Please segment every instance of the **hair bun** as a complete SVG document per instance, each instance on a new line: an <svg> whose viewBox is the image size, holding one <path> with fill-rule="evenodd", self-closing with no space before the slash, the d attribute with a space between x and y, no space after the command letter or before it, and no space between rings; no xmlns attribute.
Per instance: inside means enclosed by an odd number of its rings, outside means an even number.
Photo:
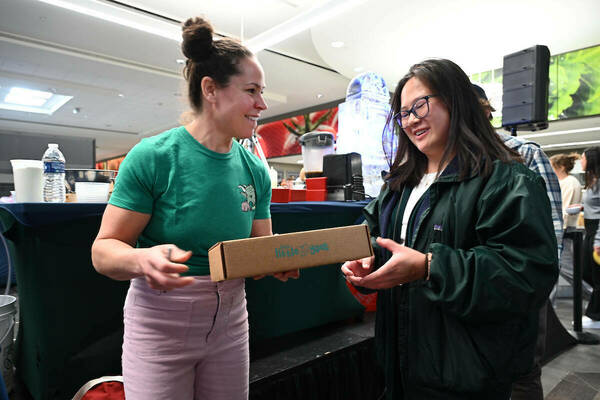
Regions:
<svg viewBox="0 0 600 400"><path fill-rule="evenodd" d="M181 46L183 54L189 59L196 62L200 62L206 60L211 55L213 48L213 27L208 21L200 17L193 17L195 18L190 18L182 25L182 35L183 41Z"/></svg>

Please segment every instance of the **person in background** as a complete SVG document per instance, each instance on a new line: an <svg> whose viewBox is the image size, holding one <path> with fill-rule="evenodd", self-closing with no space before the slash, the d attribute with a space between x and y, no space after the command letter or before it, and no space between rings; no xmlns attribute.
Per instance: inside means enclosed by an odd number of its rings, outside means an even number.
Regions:
<svg viewBox="0 0 600 400"><path fill-rule="evenodd" d="M569 174L574 167L575 161L580 159L580 155L576 153L570 154L557 154L550 157L550 162L555 173L559 180L562 200L564 228L571 227L576 227L577 219L577 215L571 215L567 214L566 209L569 205L581 203L582 193L582 187L578 180L573 176Z"/></svg>
<svg viewBox="0 0 600 400"><path fill-rule="evenodd" d="M414 65L400 81L393 96L389 120L397 131L398 149L379 196L365 208L365 215L373 240L375 253L374 257L345 262L341 271L354 286L378 290L375 334L377 353L384 370L387 399L509 399L514 378L531 371L536 342L539 309L545 302L558 274L558 260L550 206L542 179L524 166L518 153L506 147L483 112L469 79L459 66L449 60L431 59Z"/></svg>
<svg viewBox="0 0 600 400"><path fill-rule="evenodd" d="M582 319L582 326L586 328L595 328L600 329L600 266L594 261L592 256L594 252L600 255L600 229L598 229L600 218L600 147L596 146L585 150L581 156L581 166L585 173L585 181L583 197L583 208L585 228L585 232L583 258L583 278L588 284L592 285L593 289L590 300L585 311L585 315Z"/></svg>
<svg viewBox="0 0 600 400"><path fill-rule="evenodd" d="M558 179L552 168L550 161L537 143L529 141L500 132L497 133L506 146L518 152L523 159L524 165L544 179L547 195L551 205L553 227L557 243L558 258L561 258L563 230L561 190ZM541 360L545 351L547 307L551 305L549 301L542 306L539 315L538 337L537 341L534 366L532 371L520 377L513 383L511 400L543 400L543 388L541 382ZM485 114L490 121L493 119L492 113L495 109L491 105L484 90L480 86L472 84Z"/></svg>
<svg viewBox="0 0 600 400"><path fill-rule="evenodd" d="M580 159L580 155L576 153L570 154L557 154L550 157L551 164L559 180L561 191L563 211L564 229L577 227L578 214L569 215L565 210L571 205L576 204L580 204L582 200L582 187L577 178L569 174L574 167L576 160ZM573 246L572 239L563 238L563 249L561 255L561 264L560 273L571 285L573 281L573 274L572 270L573 262ZM584 291L589 295L591 292L591 287L584 281Z"/></svg>
<svg viewBox="0 0 600 400"><path fill-rule="evenodd" d="M558 254L562 249L563 223L562 210L563 206L559 181L553 169L550 161L538 144L534 142L506 134L505 132L496 131L506 146L518 152L521 156L525 165L544 179L547 193L551 206L553 226L558 245ZM495 109L491 105L484 90L479 86L473 83L473 87L479 97L479 101L490 121L493 119L492 113Z"/></svg>
<svg viewBox="0 0 600 400"><path fill-rule="evenodd" d="M226 38L213 41L213 30L209 22L201 18L190 18L183 24L182 52L187 58L184 74L188 84L188 96L196 117L187 124L143 140L130 151L121 165L114 189L92 248L92 261L98 272L116 280L131 280L124 308L124 337L122 361L125 395L128 400L177 399L243 400L248 398L249 371L248 323L243 279L213 283L209 277L208 248L220 241L272 234L270 211L271 185L267 170L258 158L243 148L234 138L250 138L261 114L267 107L263 98L264 74L258 61L249 50L236 41ZM298 275L296 271L276 275L282 280Z"/></svg>

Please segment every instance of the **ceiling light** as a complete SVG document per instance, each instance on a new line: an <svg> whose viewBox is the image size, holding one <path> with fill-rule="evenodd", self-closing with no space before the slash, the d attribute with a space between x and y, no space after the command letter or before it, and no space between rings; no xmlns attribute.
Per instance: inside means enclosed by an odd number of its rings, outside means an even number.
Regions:
<svg viewBox="0 0 600 400"><path fill-rule="evenodd" d="M123 98L124 96L124 94L122 93L118 93L118 97Z"/></svg>
<svg viewBox="0 0 600 400"><path fill-rule="evenodd" d="M251 51L255 53L281 42L289 38L322 22L332 18L362 3L367 0L329 0L295 16L286 21L271 28L244 42L244 43Z"/></svg>
<svg viewBox="0 0 600 400"><path fill-rule="evenodd" d="M77 114L79 113L81 109L78 107L74 107L76 108L73 108L72 112L73 114Z"/></svg>
<svg viewBox="0 0 600 400"><path fill-rule="evenodd" d="M100 19L176 41L182 42L180 25L165 21L103 2L91 2L84 5L78 0L37 0L42 2ZM366 1L367 0L330 0L315 6L275 26L244 42L247 47L255 53L289 38L322 22L332 18Z"/></svg>
<svg viewBox="0 0 600 400"><path fill-rule="evenodd" d="M344 46L344 42L340 41L333 41L332 43L331 41L331 46L335 48L340 48Z"/></svg>
<svg viewBox="0 0 600 400"><path fill-rule="evenodd" d="M559 143L547 145L540 146L544 149L548 148L565 147L577 147L600 143L600 140L594 140L592 141L572 142L563 143Z"/></svg>
<svg viewBox="0 0 600 400"><path fill-rule="evenodd" d="M320 93L316 95L317 99L321 99L323 96L324 95Z"/></svg>
<svg viewBox="0 0 600 400"><path fill-rule="evenodd" d="M4 102L7 103L24 106L31 106L38 107L42 106L52 97L52 93L48 92L34 90L17 87L13 87L5 97Z"/></svg>
<svg viewBox="0 0 600 400"><path fill-rule="evenodd" d="M183 59L176 59L176 63L180 65L185 65L186 63L187 62Z"/></svg>
<svg viewBox="0 0 600 400"><path fill-rule="evenodd" d="M140 13L134 12L105 3L99 2L89 3L81 6L80 1L70 0L39 0L39 1L93 17L98 18L124 26L180 42L182 41L181 34L181 27L178 25L147 16Z"/></svg>
<svg viewBox="0 0 600 400"><path fill-rule="evenodd" d="M359 67L355 67L354 70L354 72L360 72L364 70L364 68L360 66Z"/></svg>
<svg viewBox="0 0 600 400"><path fill-rule="evenodd" d="M587 132L600 131L600 127L595 127L591 128L585 128L569 130L549 132L533 134L520 135L520 137L529 139L534 138L554 136L569 134L578 133L583 133Z"/></svg>
<svg viewBox="0 0 600 400"><path fill-rule="evenodd" d="M11 88L4 88L0 89L0 99L4 99L0 103L0 109L15 111L39 113L51 115L55 111L71 99L73 97L56 94L49 92L17 87Z"/></svg>

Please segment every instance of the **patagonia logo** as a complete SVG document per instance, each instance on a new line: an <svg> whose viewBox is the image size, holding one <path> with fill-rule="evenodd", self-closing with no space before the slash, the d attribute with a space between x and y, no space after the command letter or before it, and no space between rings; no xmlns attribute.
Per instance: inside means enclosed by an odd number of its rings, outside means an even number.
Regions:
<svg viewBox="0 0 600 400"><path fill-rule="evenodd" d="M323 243L319 244L304 244L296 246L283 245L275 249L275 254L276 258L305 257L303 256L314 255L320 252L329 251L329 247L327 243Z"/></svg>

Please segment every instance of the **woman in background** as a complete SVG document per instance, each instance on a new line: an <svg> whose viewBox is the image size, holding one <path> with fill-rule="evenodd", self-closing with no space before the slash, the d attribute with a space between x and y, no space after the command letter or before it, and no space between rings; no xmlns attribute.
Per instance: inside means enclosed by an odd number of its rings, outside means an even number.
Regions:
<svg viewBox="0 0 600 400"><path fill-rule="evenodd" d="M600 231L598 228L600 220L600 147L596 146L585 150L581 156L581 166L585 173L585 190L583 196L583 207L585 226L585 231L583 263L583 279L593 287L593 291L582 321L583 326L589 328L600 328L600 266L592 259L593 252L600 254Z"/></svg>
<svg viewBox="0 0 600 400"><path fill-rule="evenodd" d="M265 86L263 68L249 50L236 41L226 38L213 41L213 29L205 19L195 18L186 21L183 27L182 51L187 58L184 75L188 83L188 95L195 117L191 122L140 142L128 154L120 167L114 190L104 214L99 233L92 247L92 260L97 271L113 279L131 281L124 308L124 337L122 363L125 393L127 400L178 399L242 400L248 398L249 372L248 323L243 278L215 283L209 278L208 248L220 241L272 234L270 214L271 183L268 173L258 158L248 152L234 138L251 138L261 112L267 108L262 94ZM296 271L277 275L282 280L298 275Z"/></svg>
<svg viewBox="0 0 600 400"><path fill-rule="evenodd" d="M569 174L573 168L576 160L580 159L580 155L576 153L570 154L558 154L550 157L550 162L555 173L559 181L562 201L563 229L576 228L579 213L571 214L567 213L567 208L572 205L581 203L582 193L582 187L577 178ZM571 285L573 281L573 243L571 238L563 237L563 243L560 259L560 273Z"/></svg>
<svg viewBox="0 0 600 400"><path fill-rule="evenodd" d="M573 176L570 173L574 166L576 160L580 159L579 154L575 153L570 154L558 154L550 157L550 161L553 169L559 180L562 201L564 228L571 227L576 227L577 223L577 215L571 215L567 214L566 209L571 205L581 203L582 193L582 187L578 180Z"/></svg>

